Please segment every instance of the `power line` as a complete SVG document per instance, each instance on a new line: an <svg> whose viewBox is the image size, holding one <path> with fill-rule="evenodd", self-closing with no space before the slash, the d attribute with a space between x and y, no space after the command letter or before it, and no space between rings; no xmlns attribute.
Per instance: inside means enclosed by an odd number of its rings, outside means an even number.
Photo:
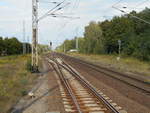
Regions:
<svg viewBox="0 0 150 113"><path fill-rule="evenodd" d="M137 9L144 9L142 8L137 8L140 6L149 1L150 0L145 0L139 3L136 3L138 4L133 7L130 7L126 6L120 7L125 9L128 8L132 8L132 10Z"/></svg>
<svg viewBox="0 0 150 113"><path fill-rule="evenodd" d="M74 3L74 4L71 10L70 11L70 12L74 12L72 11L75 10L75 7L77 9L80 3L80 0L76 0Z"/></svg>
<svg viewBox="0 0 150 113"><path fill-rule="evenodd" d="M55 2L45 1L38 1L41 3L45 3L48 4L46 3L55 4L59 4L59 2Z"/></svg>
<svg viewBox="0 0 150 113"><path fill-rule="evenodd" d="M119 0L119 1L112 5L112 8L114 5L114 7L118 4L122 2L124 0Z"/></svg>
<svg viewBox="0 0 150 113"><path fill-rule="evenodd" d="M127 14L132 17L144 22L145 23L149 24L150 26L150 22L136 16L132 14L130 14L126 12L125 11L113 6L112 8L113 8L123 13Z"/></svg>
<svg viewBox="0 0 150 113"><path fill-rule="evenodd" d="M38 21L42 20L44 18L51 12L62 4L67 0L65 0L63 1L58 4L53 8L48 11L42 16L38 19ZM59 7L57 10L60 9Z"/></svg>
<svg viewBox="0 0 150 113"><path fill-rule="evenodd" d="M109 9L112 9L112 7L117 5L123 1L124 0L119 0L116 2L112 4L114 5L110 5L102 12L105 12L105 14L109 14L107 13L111 10ZM111 17L115 17L113 15L113 11L112 13L111 11L112 15L106 15L102 16L102 18L107 19L107 20L111 18ZM108 17L109 17L109 18L108 19Z"/></svg>
<svg viewBox="0 0 150 113"><path fill-rule="evenodd" d="M53 17L65 18L72 19L79 19L81 17L70 17L66 15L52 14L54 13L48 15L51 15Z"/></svg>
<svg viewBox="0 0 150 113"><path fill-rule="evenodd" d="M140 8L137 8L150 0L145 0L141 2L141 1L132 7L128 7L128 6L121 6L121 7L120 6L117 6L117 7L124 8L125 10L126 8L132 8L133 11L134 9L140 9ZM115 8L117 4L119 4L120 3L120 1L118 3L116 3L116 5L112 5L112 7L114 6ZM142 8L141 8L142 9Z"/></svg>
<svg viewBox="0 0 150 113"><path fill-rule="evenodd" d="M26 45L25 40L26 42L25 37L26 37L25 34L25 21L23 21L23 54L26 54Z"/></svg>
<svg viewBox="0 0 150 113"><path fill-rule="evenodd" d="M74 5L72 9L69 10L71 11L68 11L70 15L71 14L73 14L73 10L75 10L75 6L77 8L79 6L80 0L76 0L76 3L75 1ZM61 30L65 28L70 21L65 22L62 26L61 29ZM75 19L79 19L79 17L74 17L70 20ZM58 36L61 34L60 32ZM64 14L65 16L65 13ZM59 29L59 31L60 31L60 30ZM68 15L68 14L67 14L67 15Z"/></svg>
<svg viewBox="0 0 150 113"><path fill-rule="evenodd" d="M55 12L63 9L71 3L68 3L66 4L65 5L60 7L56 9L52 12L47 15L47 16L55 13Z"/></svg>
<svg viewBox="0 0 150 113"><path fill-rule="evenodd" d="M32 0L32 70L33 72L37 72L39 71L38 68L38 25L39 21L45 18L50 15L50 16L54 17L69 18L73 19L75 17L69 17L65 15L58 14L54 14L58 11L64 9L67 5L71 4L69 3L64 4L66 0L61 1L63 2L58 3L58 4L55 2L51 2L58 5L54 6L56 7L54 7L48 11L43 15L39 18L38 17L38 10L39 6L38 8L39 3L38 5L39 0Z"/></svg>
<svg viewBox="0 0 150 113"><path fill-rule="evenodd" d="M142 2L137 4L137 6L136 4L134 8L138 7L138 6L142 5L150 0L146 0Z"/></svg>

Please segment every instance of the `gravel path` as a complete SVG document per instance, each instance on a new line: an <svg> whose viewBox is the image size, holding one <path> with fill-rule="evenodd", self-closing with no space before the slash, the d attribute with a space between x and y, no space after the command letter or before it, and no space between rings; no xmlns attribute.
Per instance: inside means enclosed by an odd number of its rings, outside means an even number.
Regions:
<svg viewBox="0 0 150 113"><path fill-rule="evenodd" d="M31 99L31 102L30 103L24 111L23 113L46 113L48 110L48 99L47 95L48 96L50 91L55 90L52 88L49 89L48 84L47 86L48 80L47 81L48 76L47 76L42 77L45 79L43 80L41 85L38 87L37 91L35 91L35 97L36 95L35 99Z"/></svg>
<svg viewBox="0 0 150 113"><path fill-rule="evenodd" d="M48 97L48 107L49 105L48 111L51 112L55 111L56 112L57 111L63 113L65 113L64 107L60 93L60 91L57 79L55 70L52 68L53 67L49 65L45 62L47 68L51 68L50 69L49 75L48 82L49 87L55 87L55 91L54 89Z"/></svg>
<svg viewBox="0 0 150 113"><path fill-rule="evenodd" d="M52 67L47 64L47 61L43 60L42 65L43 65L41 71L42 72L39 77L37 84L33 87L31 91L34 92L35 98L32 98L32 99L27 96L20 100L18 104L15 107L12 113L39 113L54 112L58 112L65 113L60 94L59 85L58 87L57 81L55 77L55 72L52 68Z"/></svg>

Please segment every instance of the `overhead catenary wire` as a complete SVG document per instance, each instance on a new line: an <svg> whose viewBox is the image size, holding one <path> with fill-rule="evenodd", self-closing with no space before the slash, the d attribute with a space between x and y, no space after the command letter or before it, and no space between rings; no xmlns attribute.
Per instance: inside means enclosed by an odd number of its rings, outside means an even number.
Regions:
<svg viewBox="0 0 150 113"><path fill-rule="evenodd" d="M53 8L48 11L42 16L37 20L39 21L45 18L48 14L54 10L66 1L67 0L64 0L58 4Z"/></svg>
<svg viewBox="0 0 150 113"><path fill-rule="evenodd" d="M149 1L150 0L145 0L143 1L138 3L132 7L124 6L120 8L122 8L127 9L125 8L129 8L133 10L138 9L144 9L142 8L137 8L140 6Z"/></svg>
<svg viewBox="0 0 150 113"><path fill-rule="evenodd" d="M71 3L66 3L65 5L57 8L51 12L50 13L49 15L48 12L46 16L58 17L65 18L74 19L78 19L80 17L69 17L66 15L60 15L62 14L58 15L60 14L55 14L55 12L61 10L66 7L66 6L70 4ZM40 18L40 20L41 20L41 19Z"/></svg>
<svg viewBox="0 0 150 113"><path fill-rule="evenodd" d="M112 4L107 7L103 12L104 12L106 13L104 14L109 14L105 12L108 12L109 12L112 7L117 5L123 1L124 0L120 0L118 1L114 3L113 2L113 6ZM106 15L102 16L103 19L107 19L108 20L112 18L113 16L114 18L113 13L114 12L110 12L113 14L111 15Z"/></svg>
<svg viewBox="0 0 150 113"><path fill-rule="evenodd" d="M128 5L124 6L123 4L120 4L121 3L121 0L114 5L112 5L112 7L116 7L116 6L120 8L127 9L127 8L130 8L131 10L135 10L135 9L143 9L143 8L137 8L150 0L149 0L140 1L140 2L134 3L134 6L127 6ZM119 4L120 4L120 5ZM118 5L119 5L119 6Z"/></svg>
<svg viewBox="0 0 150 113"><path fill-rule="evenodd" d="M54 4L59 4L59 2L55 2L45 1L38 1L41 3L47 3L45 4L49 3Z"/></svg>
<svg viewBox="0 0 150 113"><path fill-rule="evenodd" d="M112 7L114 7L118 4L122 2L124 0L119 0L119 1L112 5Z"/></svg>
<svg viewBox="0 0 150 113"><path fill-rule="evenodd" d="M80 3L80 0L76 0L73 5L73 7L69 10L71 11L67 11L71 14L73 13L73 9L74 11L76 6L77 9ZM68 21L63 24L61 29L64 29L70 21ZM75 19L80 19L80 17L72 17L74 18L70 18L70 20ZM61 34L60 32L59 36Z"/></svg>
<svg viewBox="0 0 150 113"><path fill-rule="evenodd" d="M150 0L143 0L145 1L138 3L139 4L135 5L134 9L135 8L139 6L142 5Z"/></svg>
<svg viewBox="0 0 150 113"><path fill-rule="evenodd" d="M73 14L73 10L75 10L75 6L77 8L79 6L80 0L76 1L78 0L76 0L74 4L73 3L73 7L70 7L70 12L68 9L67 13L68 11L67 15L68 16L68 14ZM62 32L70 21L68 21L64 23L58 31L60 32L58 34L57 37L60 37L60 36L62 33ZM69 20L78 19L80 19L80 17L65 17L66 16L65 13L60 13L58 14L62 14L62 16L58 18L69 18ZM60 38L56 38L58 39ZM56 13L56 15L57 15L57 14ZM63 15L63 14L64 14L65 15Z"/></svg>
<svg viewBox="0 0 150 113"><path fill-rule="evenodd" d="M78 8L80 1L81 0L76 0L73 5L73 6L70 10L70 12L69 10L67 15L70 14L74 14L73 11L74 9L75 11L75 7ZM63 30L66 26L70 21L66 21L68 22L65 22L62 26ZM70 17L70 20L75 19L79 19L81 17ZM60 14L60 13L59 12L59 14Z"/></svg>
<svg viewBox="0 0 150 113"><path fill-rule="evenodd" d="M81 17L71 17L70 15L70 17L67 15L62 14L64 13L58 13L60 14L55 13L55 12L64 8L69 4L67 4L57 9L49 14L47 15L51 15L53 17L60 17L72 19L79 19Z"/></svg>
<svg viewBox="0 0 150 113"><path fill-rule="evenodd" d="M55 12L60 10L64 8L71 3L69 3L65 4L65 5L58 8L54 10L48 14L47 15L47 16L51 14L54 14Z"/></svg>
<svg viewBox="0 0 150 113"><path fill-rule="evenodd" d="M125 11L113 6L111 7L123 13L127 14L132 17L144 22L145 23L149 24L150 26L150 22L143 19L132 14L125 12Z"/></svg>
<svg viewBox="0 0 150 113"><path fill-rule="evenodd" d="M74 12L72 11L75 10L76 7L77 9L80 3L80 0L76 0L74 3L74 4L71 10L70 11L70 12Z"/></svg>
<svg viewBox="0 0 150 113"><path fill-rule="evenodd" d="M69 16L71 17L67 16L70 14L68 13L69 14L65 13L67 14L60 13L56 13L59 11L63 9L71 3L69 2L66 3L66 0L63 0L63 1L59 3L48 1L42 1L40 2L47 3L45 2L56 4L56 6L48 11L37 20L39 21L47 17L48 16L60 18L66 18L71 20L75 19L79 19L79 17L73 17Z"/></svg>
<svg viewBox="0 0 150 113"><path fill-rule="evenodd" d="M48 14L51 15L53 17L58 17L62 18L75 19L79 19L81 17L69 17L64 15L52 14Z"/></svg>

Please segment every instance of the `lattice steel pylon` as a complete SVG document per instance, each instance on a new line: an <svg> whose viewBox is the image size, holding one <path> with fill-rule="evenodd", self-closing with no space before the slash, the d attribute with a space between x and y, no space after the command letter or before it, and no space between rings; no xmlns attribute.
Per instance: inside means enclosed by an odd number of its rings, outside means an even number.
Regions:
<svg viewBox="0 0 150 113"><path fill-rule="evenodd" d="M38 12L39 0L32 0L32 72L39 72L38 67L38 25L39 21L47 17L47 16L58 17L66 18L70 18L74 19L71 17L61 15L55 14L57 10L58 11L61 10L66 7L66 6L70 4L71 3L68 3L64 4L66 0L63 0L63 1L59 3L55 2L50 2L56 4L56 6L51 9L42 16L38 18Z"/></svg>
<svg viewBox="0 0 150 113"><path fill-rule="evenodd" d="M34 72L38 72L39 71L38 68L38 0L32 0L32 71Z"/></svg>

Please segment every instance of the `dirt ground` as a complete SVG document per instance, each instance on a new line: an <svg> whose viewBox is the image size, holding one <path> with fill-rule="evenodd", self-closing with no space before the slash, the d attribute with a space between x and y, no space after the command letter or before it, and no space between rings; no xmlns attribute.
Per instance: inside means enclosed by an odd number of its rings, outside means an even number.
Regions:
<svg viewBox="0 0 150 113"><path fill-rule="evenodd" d="M150 98L147 94L144 98L144 94L141 92L136 91L135 89L129 88L125 85L114 80L104 76L97 72L96 72L89 68L74 62L67 62L69 63L94 86L101 90L103 93L109 97L116 103L124 109L129 113L150 113L149 105L148 101ZM41 72L36 85L34 86L32 90L35 94L35 98L31 99L28 97L23 98L17 105L12 113L37 113L56 112L65 113L64 107L62 103L59 86L58 86L56 74L52 67L48 64L46 60L44 60L43 59ZM139 101L135 101L135 99L137 100Z"/></svg>
<svg viewBox="0 0 150 113"><path fill-rule="evenodd" d="M31 91L32 92L34 92L35 98L30 98L27 96L20 100L20 101L16 106L12 112L13 113L41 113L52 112L56 112L65 113L64 110L61 98L60 96L59 87L57 83L57 81L55 77L55 72L52 68L52 67L47 64L46 60L43 60L42 65L41 73L37 75L39 76L39 77L36 85L35 85Z"/></svg>
<svg viewBox="0 0 150 113"><path fill-rule="evenodd" d="M145 93L140 92L134 88L132 88L123 83L117 81L112 78L109 77L104 75L101 73L95 71L85 66L80 64L77 62L69 61L67 60L69 64L70 64L84 77L94 86L101 91L106 95L109 97L116 103L124 109L129 113L150 113L150 108L149 110L150 103L149 105L150 96L145 94Z"/></svg>

